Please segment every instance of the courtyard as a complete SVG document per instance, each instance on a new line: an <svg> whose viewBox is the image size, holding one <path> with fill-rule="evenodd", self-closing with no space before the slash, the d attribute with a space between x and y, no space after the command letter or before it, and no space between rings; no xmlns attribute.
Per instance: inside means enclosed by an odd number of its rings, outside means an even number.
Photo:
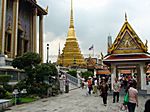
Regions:
<svg viewBox="0 0 150 112"><path fill-rule="evenodd" d="M70 85L70 89L69 93L64 93L59 95L55 97L51 97L39 100L31 103L19 105L14 106L9 108L6 112L124 112L120 110L120 107L123 101L123 96L120 96L120 100L119 103L112 103L112 95L108 96L108 102L107 106L104 106L102 102L102 98L98 96L97 97L92 94L91 96L86 96L86 89L77 88L73 86ZM150 96L139 96L139 105L140 106L136 107L136 112L143 112L144 108L144 103L145 105L146 100L150 98Z"/></svg>

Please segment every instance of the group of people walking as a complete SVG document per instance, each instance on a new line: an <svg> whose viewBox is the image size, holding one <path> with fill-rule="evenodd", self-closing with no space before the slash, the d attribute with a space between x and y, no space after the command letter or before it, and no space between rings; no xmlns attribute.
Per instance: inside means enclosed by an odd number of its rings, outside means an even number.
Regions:
<svg viewBox="0 0 150 112"><path fill-rule="evenodd" d="M83 83L82 81L82 89L85 85L87 88L87 95L91 95L92 93L96 95L94 96L98 96L98 90L99 92L99 96L101 96L102 97L104 106L108 105L107 104L107 101L108 91L110 88L111 87L110 82L111 82L109 77L107 80L105 77L100 78L92 77L94 78L90 77L89 77L87 81L85 79ZM128 94L128 101L125 105L125 103L122 104L127 106L128 112L135 112L135 107L138 106L138 90L136 88L137 83L136 80L132 79L131 79L128 84L125 90L125 94ZM113 88L112 87L113 93L113 98L112 102L114 103L119 102L119 94L121 90L121 86L122 87L120 82L116 77L115 79L112 86ZM145 111L143 112L150 112L150 109L146 111L147 107L145 107ZM149 109L150 107L150 100L149 102Z"/></svg>

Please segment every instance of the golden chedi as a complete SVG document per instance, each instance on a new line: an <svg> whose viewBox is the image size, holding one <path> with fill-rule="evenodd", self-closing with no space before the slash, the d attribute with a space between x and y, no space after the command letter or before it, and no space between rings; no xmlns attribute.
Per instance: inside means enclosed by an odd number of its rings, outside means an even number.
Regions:
<svg viewBox="0 0 150 112"><path fill-rule="evenodd" d="M71 1L71 9L70 24L69 29L65 45L62 51L62 53L61 55L59 51L59 53L57 61L57 64L65 67L80 66L80 67L85 65L86 64L83 56L81 53L77 40L75 31L74 27L73 14L72 0Z"/></svg>

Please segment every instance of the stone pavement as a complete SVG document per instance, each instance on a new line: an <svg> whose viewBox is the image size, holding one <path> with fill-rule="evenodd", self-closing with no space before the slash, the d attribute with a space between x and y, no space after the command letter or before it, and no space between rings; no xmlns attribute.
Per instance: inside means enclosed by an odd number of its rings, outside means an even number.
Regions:
<svg viewBox="0 0 150 112"><path fill-rule="evenodd" d="M62 94L55 97L52 97L39 100L28 104L24 104L11 107L10 110L5 111L8 112L123 112L119 109L123 101L123 96L120 96L120 102L118 103L112 103L112 96L108 96L108 102L107 106L104 106L102 102L102 98L100 97L95 97L94 95L88 96L86 96L86 89L76 88L77 89L73 89L67 93ZM136 112L143 112L143 110L145 102L150 96L139 96L139 105L138 109L136 106ZM73 88L73 86L70 86L70 88Z"/></svg>

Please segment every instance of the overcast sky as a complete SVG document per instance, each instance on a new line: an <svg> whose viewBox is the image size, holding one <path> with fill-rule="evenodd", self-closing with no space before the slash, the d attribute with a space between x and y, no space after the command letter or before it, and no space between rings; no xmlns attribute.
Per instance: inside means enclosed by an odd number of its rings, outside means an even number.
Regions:
<svg viewBox="0 0 150 112"><path fill-rule="evenodd" d="M93 43L94 47L94 53L99 55L101 51L104 54L108 53L107 52L107 38L109 34L112 36L112 40L113 42L119 32L125 20L125 12L127 13L127 17L128 21L137 34L143 42L144 44L148 39L148 46L150 46L150 5L150 0L73 0L74 18L74 23L76 34L80 49L82 53L83 54L87 54L91 53L88 49ZM44 17L44 57L46 60L46 44L50 44L49 57L51 61L56 61L57 57L53 56L58 54L59 43L60 43L61 53L64 46L67 36L69 26L70 16L70 4L71 0L37 0L40 5L44 8L48 5L49 9L48 11L48 15Z"/></svg>

